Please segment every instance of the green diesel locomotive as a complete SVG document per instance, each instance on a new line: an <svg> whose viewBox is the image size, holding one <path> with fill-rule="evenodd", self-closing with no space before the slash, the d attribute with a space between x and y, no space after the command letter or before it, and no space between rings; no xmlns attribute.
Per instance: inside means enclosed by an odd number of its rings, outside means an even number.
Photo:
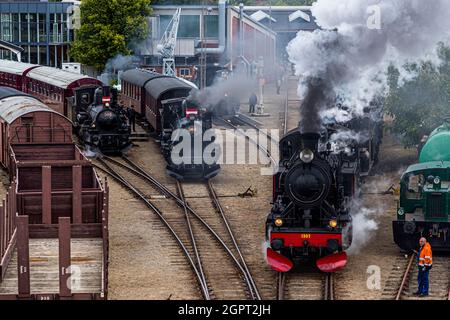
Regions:
<svg viewBox="0 0 450 320"><path fill-rule="evenodd" d="M432 132L421 147L419 155L419 163L409 166L402 176L400 183L400 199L397 209L397 218L393 223L393 233L395 243L404 250L410 250L416 248L420 237L426 237L432 246L434 251L450 251L450 176L450 117L443 124Z"/></svg>

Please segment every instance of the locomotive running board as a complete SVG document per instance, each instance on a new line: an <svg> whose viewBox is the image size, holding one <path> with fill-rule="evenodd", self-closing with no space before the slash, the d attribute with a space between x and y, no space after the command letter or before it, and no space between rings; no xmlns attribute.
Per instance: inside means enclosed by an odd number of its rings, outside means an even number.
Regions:
<svg viewBox="0 0 450 320"><path fill-rule="evenodd" d="M271 248L267 248L267 261L273 270L280 272L287 272L291 270L293 266L293 262L289 259L273 250Z"/></svg>
<svg viewBox="0 0 450 320"><path fill-rule="evenodd" d="M322 272L326 272L328 273L332 272L336 272L342 269L346 266L347 262L347 255L344 251L340 253L332 254L319 259L316 261L316 265Z"/></svg>

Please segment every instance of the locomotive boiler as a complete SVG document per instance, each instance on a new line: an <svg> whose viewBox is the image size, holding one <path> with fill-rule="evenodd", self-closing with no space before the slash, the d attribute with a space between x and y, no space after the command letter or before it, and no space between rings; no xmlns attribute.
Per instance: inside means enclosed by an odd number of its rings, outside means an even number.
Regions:
<svg viewBox="0 0 450 320"><path fill-rule="evenodd" d="M333 152L327 130L321 133L312 132L301 132L296 128L280 140L280 160L279 169L273 178L273 205L266 222L267 258L268 264L276 271L285 272L308 261L315 260L317 268L325 272L333 272L339 270L345 266L347 261L346 249L352 244L352 218L350 212L351 200L356 191L356 181L358 176L356 150L344 152Z"/></svg>

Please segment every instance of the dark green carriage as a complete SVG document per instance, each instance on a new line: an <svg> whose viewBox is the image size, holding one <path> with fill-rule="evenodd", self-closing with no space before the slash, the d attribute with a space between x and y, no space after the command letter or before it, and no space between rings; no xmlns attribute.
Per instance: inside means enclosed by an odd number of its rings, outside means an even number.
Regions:
<svg viewBox="0 0 450 320"><path fill-rule="evenodd" d="M400 199L397 211L397 220L393 221L393 233L396 244L403 249L408 250L416 248L419 239L422 235L427 238L435 251L450 251L450 222L449 218L450 208L450 118L445 123L432 132L421 149L418 164L411 165L402 175L400 183Z"/></svg>

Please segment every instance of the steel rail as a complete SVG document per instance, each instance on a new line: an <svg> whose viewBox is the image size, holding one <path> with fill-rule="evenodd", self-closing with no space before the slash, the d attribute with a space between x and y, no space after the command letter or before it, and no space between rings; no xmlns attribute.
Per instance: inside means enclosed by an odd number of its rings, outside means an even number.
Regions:
<svg viewBox="0 0 450 320"><path fill-rule="evenodd" d="M285 289L286 279L286 273L280 272L278 272L277 277L277 300L284 300Z"/></svg>
<svg viewBox="0 0 450 320"><path fill-rule="evenodd" d="M415 257L414 253L411 253L411 256L409 260L400 285L396 295L395 300L400 300L402 294L405 288L405 286L409 277L409 276L414 259L415 261Z"/></svg>
<svg viewBox="0 0 450 320"><path fill-rule="evenodd" d="M247 273L228 246L224 241L200 215L186 202L185 202L179 197L164 185L157 180L146 171L127 157L122 155L122 159L128 163L131 167L128 166L116 160L106 156L103 157L103 158L127 170L140 177L148 182L162 193L167 196L173 199L179 206L187 209L207 230L216 240L227 253L233 261L236 266L244 277L245 282L251 293L252 299L259 300L258 296L253 292L252 285Z"/></svg>
<svg viewBox="0 0 450 320"><path fill-rule="evenodd" d="M117 173L106 163L101 159L96 159L106 168L103 168L95 164L93 166L109 175L119 183L141 199L158 217L168 229L179 245L187 259L191 267L194 272L199 283L201 288L202 294L205 300L210 300L209 290L208 289L203 281L204 277L200 272L192 259L188 249L180 238L177 233L172 227L168 221L164 217L162 211L146 198L144 194L127 181L124 177Z"/></svg>
<svg viewBox="0 0 450 320"><path fill-rule="evenodd" d="M207 283L206 277L204 272L200 256L198 249L190 219L187 208L187 202L180 182L178 180L177 183L177 187L180 197L184 202L183 208L191 241L191 242L197 263L200 275L201 275L203 283L206 288L208 288Z"/></svg>
<svg viewBox="0 0 450 320"><path fill-rule="evenodd" d="M261 300L261 297L259 291L252 275L250 271L243 255L238 244L235 236L229 223L224 210L221 204L218 196L210 179L207 183L210 194L214 204L217 210L218 210L225 225L228 233L238 254L241 261L243 267L250 281L251 288L255 295L257 300Z"/></svg>
<svg viewBox="0 0 450 320"><path fill-rule="evenodd" d="M221 119L223 123L227 124L227 125L236 130L236 132L237 132L242 135L250 142L257 146L260 150L266 154L266 155L270 160L272 164L277 165L277 162L273 157L269 151L269 150L262 146L254 139L253 139L247 135L236 126L233 124L223 119ZM262 131L260 129L256 129L260 132ZM273 141L277 141L275 140L274 140L271 138Z"/></svg>
<svg viewBox="0 0 450 320"><path fill-rule="evenodd" d="M251 127L255 129L259 132L266 136L268 139L273 141L278 144L279 142L279 141L272 137L269 133L265 132L262 130L256 125L250 122L249 122L243 118L237 117L234 118L236 119L242 123ZM221 119L224 121L227 121L223 119Z"/></svg>
<svg viewBox="0 0 450 320"><path fill-rule="evenodd" d="M327 273L325 276L325 289L324 300L334 300L334 277L332 273Z"/></svg>

